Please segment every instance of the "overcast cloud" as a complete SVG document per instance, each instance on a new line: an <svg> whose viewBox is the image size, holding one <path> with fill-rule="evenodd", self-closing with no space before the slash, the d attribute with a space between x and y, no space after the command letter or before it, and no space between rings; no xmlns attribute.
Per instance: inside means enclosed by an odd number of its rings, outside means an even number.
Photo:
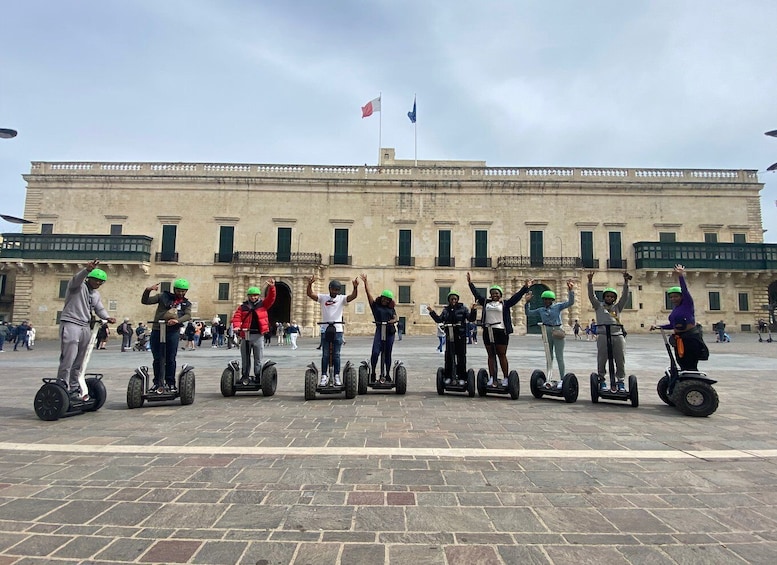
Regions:
<svg viewBox="0 0 777 565"><path fill-rule="evenodd" d="M0 126L20 130L17 139L0 141L0 212L22 216L25 190L21 175L29 171L31 161L172 161L328 164L375 164L378 153L378 119L382 124L382 146L396 148L398 158L413 159L413 128L406 115L418 93L418 159L485 160L489 166L567 166L764 169L777 160L777 140L762 134L777 127L777 40L777 2L770 0L553 1L377 0L127 0L120 2L97 0L7 2L3 8L3 45L0 51ZM763 173L762 205L766 242L777 242L777 176ZM382 115L361 119L360 106L382 93ZM17 227L1 222L2 231L18 231Z"/></svg>

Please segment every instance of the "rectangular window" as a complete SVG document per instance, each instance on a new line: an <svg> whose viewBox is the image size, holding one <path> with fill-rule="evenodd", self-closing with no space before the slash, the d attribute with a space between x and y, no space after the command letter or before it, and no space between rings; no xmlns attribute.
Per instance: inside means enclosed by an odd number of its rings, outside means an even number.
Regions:
<svg viewBox="0 0 777 565"><path fill-rule="evenodd" d="M411 303L411 287L408 285L400 285L398 288L398 303L403 304L407 304Z"/></svg>
<svg viewBox="0 0 777 565"><path fill-rule="evenodd" d="M709 309L715 311L721 310L720 293L716 291L710 291L709 294Z"/></svg>
<svg viewBox="0 0 777 565"><path fill-rule="evenodd" d="M160 285L159 292L171 292L171 283L169 282L161 282Z"/></svg>
<svg viewBox="0 0 777 565"><path fill-rule="evenodd" d="M349 230L346 228L335 228L334 233L334 253L332 263L335 264L345 265L349 264L348 252L349 248Z"/></svg>
<svg viewBox="0 0 777 565"><path fill-rule="evenodd" d="M718 238L717 233L712 233L706 232L708 233L704 233L704 242L714 244L718 243Z"/></svg>
<svg viewBox="0 0 777 565"><path fill-rule="evenodd" d="M438 235L438 257L437 266L443 266L448 267L455 266L451 264L451 230L439 230Z"/></svg>
<svg viewBox="0 0 777 565"><path fill-rule="evenodd" d="M739 311L749 311L749 297L747 293L738 293L738 305Z"/></svg>
<svg viewBox="0 0 777 565"><path fill-rule="evenodd" d="M177 261L176 247L177 225L163 225L162 228L161 257L161 261Z"/></svg>
<svg viewBox="0 0 777 565"><path fill-rule="evenodd" d="M530 264L534 267L541 267L544 263L544 254L543 231L530 231L530 243L529 247L530 257Z"/></svg>
<svg viewBox="0 0 777 565"><path fill-rule="evenodd" d="M69 280L60 280L59 285L59 298L62 299L66 298L67 294L67 289L69 282Z"/></svg>
<svg viewBox="0 0 777 565"><path fill-rule="evenodd" d="M747 243L747 238L745 233L734 233L733 236L733 243L739 244L743 244Z"/></svg>
<svg viewBox="0 0 777 565"><path fill-rule="evenodd" d="M622 255L621 232L609 232L608 239L609 237L609 263L608 268L613 269L623 269L625 266Z"/></svg>
<svg viewBox="0 0 777 565"><path fill-rule="evenodd" d="M277 237L276 260L278 262L291 262L292 227L279 227L277 230Z"/></svg>
<svg viewBox="0 0 777 565"><path fill-rule="evenodd" d="M229 296L230 284L228 283L218 283L218 301L225 301L229 300Z"/></svg>
<svg viewBox="0 0 777 565"><path fill-rule="evenodd" d="M220 226L219 235L219 244L217 262L222 263L227 263L232 262L234 237L234 226Z"/></svg>
<svg viewBox="0 0 777 565"><path fill-rule="evenodd" d="M405 229L399 229L398 254L398 259L397 264L401 266L412 266L412 234L411 230Z"/></svg>
<svg viewBox="0 0 777 565"><path fill-rule="evenodd" d="M659 242L664 243L676 243L676 232L659 232Z"/></svg>
<svg viewBox="0 0 777 565"><path fill-rule="evenodd" d="M41 232L39 232L43 235L49 235L53 234L53 224L51 223L43 223L45 224L41 224Z"/></svg>
<svg viewBox="0 0 777 565"><path fill-rule="evenodd" d="M593 232L589 231L582 231L580 234L580 248L582 264L582 268L595 268L594 259Z"/></svg>
<svg viewBox="0 0 777 565"><path fill-rule="evenodd" d="M490 259L488 253L488 234L487 230L475 230L475 248L474 267L490 267Z"/></svg>
<svg viewBox="0 0 777 565"><path fill-rule="evenodd" d="M438 304L443 305L447 305L448 301L447 297L452 287L447 286L445 287L439 287Z"/></svg>
<svg viewBox="0 0 777 565"><path fill-rule="evenodd" d="M121 236L122 234L123 229L123 225L121 224L111 224L110 227L110 235L113 236Z"/></svg>

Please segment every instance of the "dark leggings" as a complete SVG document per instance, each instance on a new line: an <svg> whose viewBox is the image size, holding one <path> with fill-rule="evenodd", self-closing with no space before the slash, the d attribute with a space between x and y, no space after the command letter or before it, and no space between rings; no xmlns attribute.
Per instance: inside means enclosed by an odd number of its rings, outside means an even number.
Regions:
<svg viewBox="0 0 777 565"><path fill-rule="evenodd" d="M701 358L703 349L705 346L701 337L698 333L693 333L687 332L682 334L682 340L684 348L684 352L681 358L677 351L677 346L675 343L675 353L678 359L678 363L681 370L688 371L698 371L698 362Z"/></svg>
<svg viewBox="0 0 777 565"><path fill-rule="evenodd" d="M453 347L456 355L456 373L455 378L466 380L467 376L466 361L467 337L464 335L457 333L453 343L448 346ZM453 374L452 360L452 355L446 353L445 360L445 373L447 377Z"/></svg>
<svg viewBox="0 0 777 565"><path fill-rule="evenodd" d="M383 358L383 365L380 371L380 376L386 376L390 375L391 359L395 334L386 335L385 348ZM377 365L381 349L382 342L381 337L381 330L379 327L375 333L372 347L371 362L372 374L376 375L376 365Z"/></svg>

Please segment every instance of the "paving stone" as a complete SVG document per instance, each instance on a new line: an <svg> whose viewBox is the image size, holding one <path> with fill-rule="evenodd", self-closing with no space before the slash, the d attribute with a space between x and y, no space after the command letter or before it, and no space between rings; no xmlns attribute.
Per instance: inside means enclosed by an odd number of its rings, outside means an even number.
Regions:
<svg viewBox="0 0 777 565"><path fill-rule="evenodd" d="M390 507L362 506L355 509L353 530L358 531L383 532L403 532L407 530L404 507Z"/></svg>
<svg viewBox="0 0 777 565"><path fill-rule="evenodd" d="M338 507L332 506L310 507L296 505L290 508L289 512L284 523L283 528L289 530L299 530L303 531L318 530L350 530L353 513L353 509L349 507Z"/></svg>
<svg viewBox="0 0 777 565"><path fill-rule="evenodd" d="M200 547L202 543L198 541L172 540L163 540L155 542L139 559L140 562L184 563L188 563L191 558Z"/></svg>
<svg viewBox="0 0 777 565"><path fill-rule="evenodd" d="M445 565L445 554L443 548L438 546L416 545L388 545L388 563L417 563L427 565Z"/></svg>
<svg viewBox="0 0 777 565"><path fill-rule="evenodd" d="M12 555L31 556L46 556L51 554L61 547L69 542L71 538L67 536L43 535L30 535L17 544L6 549L5 553Z"/></svg>
<svg viewBox="0 0 777 565"><path fill-rule="evenodd" d="M99 552L113 540L107 538L83 536L79 536L72 539L66 544L54 552L52 556L58 558L69 558L86 559Z"/></svg>
<svg viewBox="0 0 777 565"><path fill-rule="evenodd" d="M449 546L445 548L445 554L448 565L501 565L502 561L498 556L496 550L492 546L474 545L467 546Z"/></svg>
<svg viewBox="0 0 777 565"><path fill-rule="evenodd" d="M333 565L337 564L341 546L334 543L308 543L301 544L292 564L296 565Z"/></svg>
<svg viewBox="0 0 777 565"><path fill-rule="evenodd" d="M342 549L340 561L340 565L355 565L378 564L385 563L386 555L386 548L384 545L372 544L345 544Z"/></svg>

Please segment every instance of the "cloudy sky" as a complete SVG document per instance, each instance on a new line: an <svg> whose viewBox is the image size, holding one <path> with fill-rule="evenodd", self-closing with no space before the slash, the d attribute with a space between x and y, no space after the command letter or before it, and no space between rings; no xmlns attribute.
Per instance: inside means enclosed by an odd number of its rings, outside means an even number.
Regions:
<svg viewBox="0 0 777 565"><path fill-rule="evenodd" d="M0 213L23 215L25 186L21 175L29 171L31 161L167 161L326 164L373 164L377 162L379 118L382 122L382 146L396 148L397 158L414 158L413 126L406 116L417 94L418 159L485 160L489 166L567 166L764 169L777 160L777 139L762 135L777 127L777 3L773 0L531 0L27 0L5 3L2 13L3 45L0 51L0 127L19 129L18 138L0 141ZM766 242L777 242L777 175L763 172L762 204ZM382 115L362 120L360 106L382 93ZM0 221L2 231L18 231L18 227Z"/></svg>

